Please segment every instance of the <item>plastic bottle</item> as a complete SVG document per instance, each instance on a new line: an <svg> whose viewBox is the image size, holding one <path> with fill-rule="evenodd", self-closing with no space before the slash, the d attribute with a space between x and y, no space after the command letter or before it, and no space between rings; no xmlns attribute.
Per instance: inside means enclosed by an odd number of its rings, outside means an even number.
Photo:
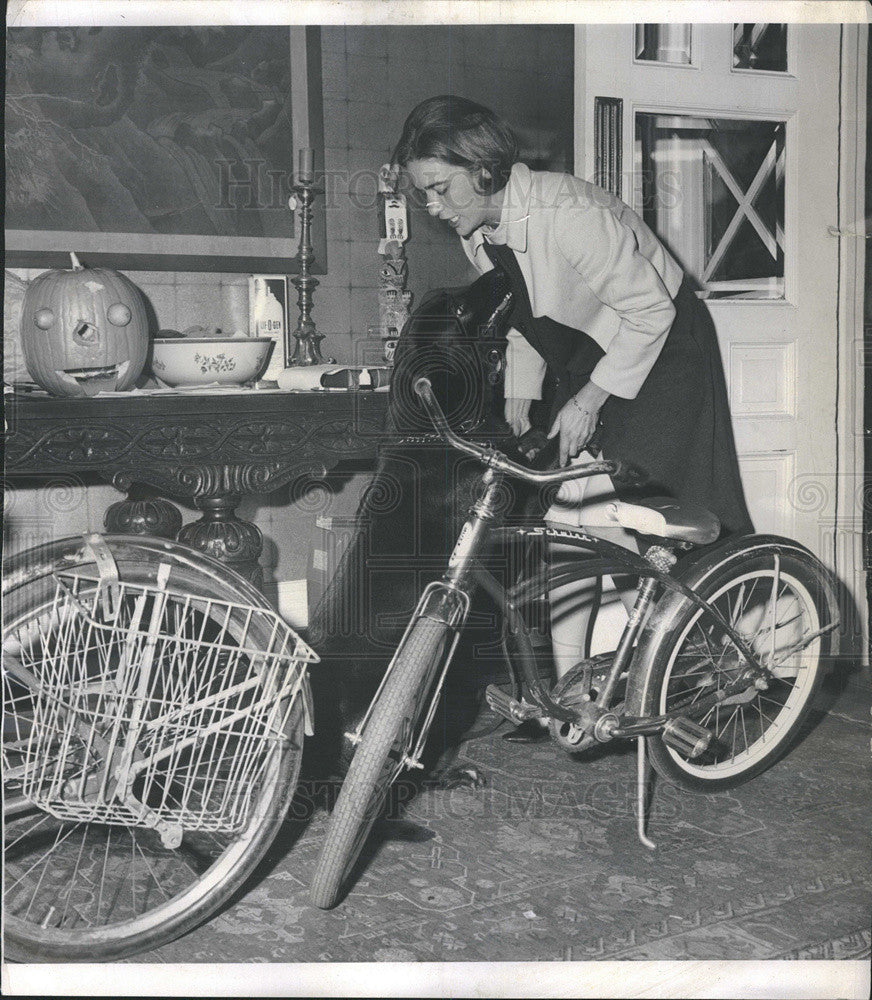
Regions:
<svg viewBox="0 0 872 1000"><path fill-rule="evenodd" d="M285 369L285 320L283 304L272 291L267 278L255 278L251 320L252 334L257 337L267 337L274 340L275 344L269 365L261 380L275 380L277 375Z"/></svg>

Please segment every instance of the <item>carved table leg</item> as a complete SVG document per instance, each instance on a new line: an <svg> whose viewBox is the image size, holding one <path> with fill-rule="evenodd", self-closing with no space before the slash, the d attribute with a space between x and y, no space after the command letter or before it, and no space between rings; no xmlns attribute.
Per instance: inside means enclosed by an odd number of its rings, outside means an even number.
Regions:
<svg viewBox="0 0 872 1000"><path fill-rule="evenodd" d="M104 525L107 531L114 533L157 536L175 540L183 522L183 518L178 508L168 501L134 485L129 489L127 498L111 504L104 514Z"/></svg>
<svg viewBox="0 0 872 1000"><path fill-rule="evenodd" d="M194 504L203 512L200 520L185 525L177 534L178 540L225 563L244 576L257 586L262 588L263 572L258 560L263 548L263 535L257 526L236 516L235 509L241 500L240 495L227 495L219 497L198 498Z"/></svg>

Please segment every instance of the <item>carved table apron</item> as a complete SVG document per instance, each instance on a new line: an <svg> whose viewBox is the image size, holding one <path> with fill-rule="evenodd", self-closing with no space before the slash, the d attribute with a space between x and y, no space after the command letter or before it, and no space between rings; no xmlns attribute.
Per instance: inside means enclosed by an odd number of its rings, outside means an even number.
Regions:
<svg viewBox="0 0 872 1000"><path fill-rule="evenodd" d="M110 531L171 536L218 558L259 583L262 534L256 526L236 516L235 509L245 494L266 494L302 476L321 476L343 461L375 460L387 407L387 393L363 390L347 392L252 392L228 394L116 395L91 398L60 398L20 394L6 397L5 473L8 477L94 471L129 496L108 509L104 522ZM202 513L201 519L183 527L181 515L175 506L141 488L148 487L165 496L191 501Z"/></svg>

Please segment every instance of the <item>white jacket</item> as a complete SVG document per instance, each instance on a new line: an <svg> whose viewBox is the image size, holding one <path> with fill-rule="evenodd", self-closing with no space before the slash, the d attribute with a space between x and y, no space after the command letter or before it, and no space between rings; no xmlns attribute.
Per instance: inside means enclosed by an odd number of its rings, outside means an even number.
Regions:
<svg viewBox="0 0 872 1000"><path fill-rule="evenodd" d="M672 301L682 281L683 270L640 217L624 203L601 188L568 174L531 171L525 164L514 164L505 193L500 223L496 228L482 227L460 242L477 271L484 273L493 267L482 244L486 241L506 244L515 254L526 283L534 317L544 316L589 334L606 352L592 371L591 379L610 394L634 399L658 357L676 312ZM516 329L509 332L505 395L516 398L539 399L546 363Z"/></svg>

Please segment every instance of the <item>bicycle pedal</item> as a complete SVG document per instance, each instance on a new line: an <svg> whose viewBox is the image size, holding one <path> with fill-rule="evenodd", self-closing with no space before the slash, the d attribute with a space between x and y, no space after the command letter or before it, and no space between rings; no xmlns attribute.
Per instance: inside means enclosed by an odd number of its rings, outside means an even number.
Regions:
<svg viewBox="0 0 872 1000"><path fill-rule="evenodd" d="M488 685L485 692L485 698L490 708L510 721L516 724L530 718L541 717L541 710L537 707L528 703L512 698L495 685Z"/></svg>
<svg viewBox="0 0 872 1000"><path fill-rule="evenodd" d="M691 759L698 757L707 749L713 739L713 735L710 731L686 718L682 717L674 717L667 722L662 732L662 739L668 746Z"/></svg>

